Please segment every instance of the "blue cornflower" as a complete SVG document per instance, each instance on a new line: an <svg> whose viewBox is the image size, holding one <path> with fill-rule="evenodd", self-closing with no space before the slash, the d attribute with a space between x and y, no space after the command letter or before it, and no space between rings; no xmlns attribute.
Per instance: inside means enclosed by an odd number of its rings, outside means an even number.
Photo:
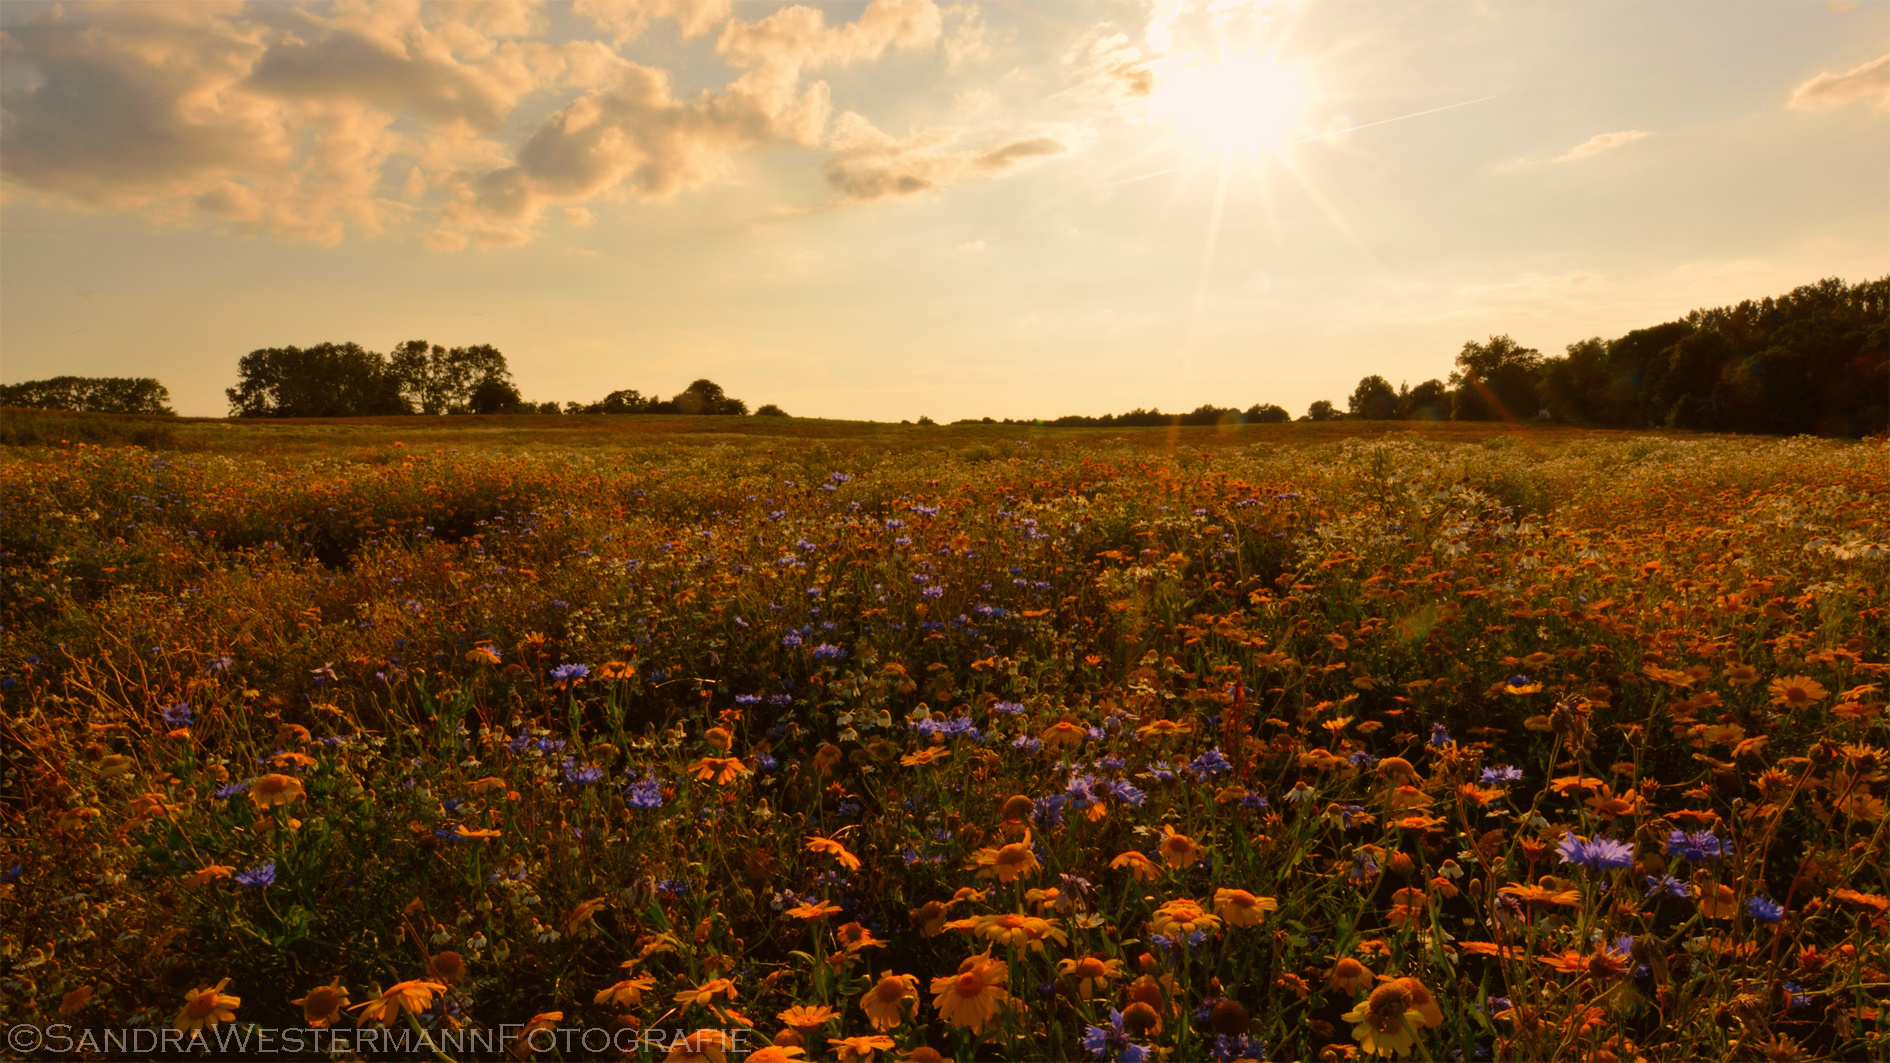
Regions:
<svg viewBox="0 0 1890 1063"><path fill-rule="evenodd" d="M1026 708L1022 703L1016 702L997 701L990 706L991 712L1007 715L1014 715L1023 713Z"/></svg>
<svg viewBox="0 0 1890 1063"><path fill-rule="evenodd" d="M1566 834L1557 848L1563 862L1575 864L1592 871L1627 869L1633 865L1633 848L1631 844L1603 837L1585 840L1572 833Z"/></svg>
<svg viewBox="0 0 1890 1063"><path fill-rule="evenodd" d="M1198 780L1203 781L1216 774L1231 771L1232 765L1216 746L1201 754L1187 766L1186 770L1195 776Z"/></svg>
<svg viewBox="0 0 1890 1063"><path fill-rule="evenodd" d="M790 632L783 636L781 643L783 647L790 648L800 647L803 641L800 635L794 632Z"/></svg>
<svg viewBox="0 0 1890 1063"><path fill-rule="evenodd" d="M1379 869L1371 853L1363 848L1355 848L1352 854L1353 866L1348 872L1348 877L1355 881L1360 881L1368 879L1378 874Z"/></svg>
<svg viewBox="0 0 1890 1063"><path fill-rule="evenodd" d="M1063 821L1063 809L1068 800L1068 796L1064 794L1055 794L1033 799L1033 819L1041 828L1048 829L1061 825Z"/></svg>
<svg viewBox="0 0 1890 1063"><path fill-rule="evenodd" d="M1762 896L1753 896L1746 899L1745 905L1750 915L1759 922L1775 925L1782 921L1785 911L1784 906Z"/></svg>
<svg viewBox="0 0 1890 1063"><path fill-rule="evenodd" d="M1675 829L1666 840L1666 847L1669 854L1691 863L1702 862L1719 857L1723 852L1722 841L1711 831L1687 832Z"/></svg>
<svg viewBox="0 0 1890 1063"><path fill-rule="evenodd" d="M1111 780L1106 785L1110 793L1118 799L1133 806L1140 806L1146 799L1146 792L1123 780Z"/></svg>
<svg viewBox="0 0 1890 1063"><path fill-rule="evenodd" d="M748 694L737 694L734 699L736 704L746 706L759 704L762 699L760 695Z"/></svg>
<svg viewBox="0 0 1890 1063"><path fill-rule="evenodd" d="M1015 748L1036 752L1041 749L1041 741L1034 736L1026 735L1018 735L1010 744Z"/></svg>
<svg viewBox="0 0 1890 1063"><path fill-rule="evenodd" d="M1645 896L1652 898L1658 892L1665 892L1671 896L1681 899L1690 899L1692 895L1690 886L1684 881L1677 879L1670 875L1663 875L1658 877L1650 876L1646 878L1647 887Z"/></svg>
<svg viewBox="0 0 1890 1063"><path fill-rule="evenodd" d="M233 878L236 883L254 889L259 889L274 884L278 865L272 860L237 874Z"/></svg>
<svg viewBox="0 0 1890 1063"><path fill-rule="evenodd" d="M1111 1008L1109 1026L1087 1026L1080 1042L1093 1059L1103 1059L1113 1051L1117 1059L1126 1063L1141 1063L1146 1057L1146 1050L1130 1041L1123 1024L1123 1017L1121 1011Z"/></svg>
<svg viewBox="0 0 1890 1063"><path fill-rule="evenodd" d="M583 785L600 781L604 776L604 770L599 766L587 764L568 764L564 771L566 782L571 785Z"/></svg>
<svg viewBox="0 0 1890 1063"><path fill-rule="evenodd" d="M815 659L822 660L832 660L846 657L846 651L836 646L823 642L815 647L812 654Z"/></svg>
<svg viewBox="0 0 1890 1063"><path fill-rule="evenodd" d="M656 810L664 804L659 780L653 776L631 784L626 791L626 801L630 807L645 810Z"/></svg>
<svg viewBox="0 0 1890 1063"><path fill-rule="evenodd" d="M656 889L661 893L672 896L681 896L688 891L688 879L663 879L656 882Z"/></svg>
<svg viewBox="0 0 1890 1063"><path fill-rule="evenodd" d="M1232 1035L1220 1034L1216 1038L1208 1057L1218 1063L1227 1063L1239 1059L1258 1059L1264 1056L1266 1049L1265 1043L1245 1034Z"/></svg>
<svg viewBox="0 0 1890 1063"><path fill-rule="evenodd" d="M1508 765L1497 765L1483 769L1480 778L1484 784L1495 784L1519 782L1523 777L1523 772L1519 768Z"/></svg>
<svg viewBox="0 0 1890 1063"><path fill-rule="evenodd" d="M589 675L591 670L588 665L577 663L570 663L553 668L550 673L552 679L559 682L575 681L583 679Z"/></svg>
<svg viewBox="0 0 1890 1063"><path fill-rule="evenodd" d="M251 785L248 781L239 781L226 784L218 788L214 793L214 797L218 799L225 799L237 796L247 791Z"/></svg>
<svg viewBox="0 0 1890 1063"><path fill-rule="evenodd" d="M162 710L162 716L166 723L173 727L185 727L191 724L194 718L194 712L189 705L179 704Z"/></svg>
<svg viewBox="0 0 1890 1063"><path fill-rule="evenodd" d="M1782 988L1789 1001L1790 1010L1798 1010L1811 1006L1811 997L1800 984L1790 981L1782 982Z"/></svg>
<svg viewBox="0 0 1890 1063"><path fill-rule="evenodd" d="M1438 748L1446 747L1452 743L1452 739L1442 722L1433 724L1431 735L1429 739L1429 745Z"/></svg>

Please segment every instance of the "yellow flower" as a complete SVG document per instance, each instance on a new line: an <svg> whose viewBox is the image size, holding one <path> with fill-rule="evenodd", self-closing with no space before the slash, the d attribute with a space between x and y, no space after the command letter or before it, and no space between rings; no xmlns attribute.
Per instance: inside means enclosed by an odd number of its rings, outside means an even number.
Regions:
<svg viewBox="0 0 1890 1063"><path fill-rule="evenodd" d="M1279 905L1275 899L1267 897L1258 897L1245 890L1218 888L1214 895L1214 910L1229 926L1248 927L1261 925L1267 912L1278 911Z"/></svg>
<svg viewBox="0 0 1890 1063"><path fill-rule="evenodd" d="M355 1005L349 1010L362 1010L362 1022L379 1022L390 1025L398 1021L403 1012L416 1015L428 1009L436 995L445 991L446 986L436 981L411 980L395 984L373 1000Z"/></svg>
<svg viewBox="0 0 1890 1063"><path fill-rule="evenodd" d="M800 1046L785 1046L769 1045L757 1049L745 1057L742 1063L794 1063L796 1057L801 1057L806 1054Z"/></svg>
<svg viewBox="0 0 1890 1063"><path fill-rule="evenodd" d="M1014 913L1005 913L980 917L962 922L973 922L969 929L995 943L1013 947L1024 946L1041 951L1045 938L1067 945L1067 935L1057 927L1055 920Z"/></svg>
<svg viewBox="0 0 1890 1063"><path fill-rule="evenodd" d="M1734 890L1726 885L1720 884L1699 890L1698 902L1701 913L1707 918L1716 919L1733 919L1738 911L1737 898Z"/></svg>
<svg viewBox="0 0 1890 1063"><path fill-rule="evenodd" d="M839 1063L870 1063L877 1051L889 1050L895 1047L895 1042L889 1037L881 1035L870 1035L836 1039L829 1039L827 1043L835 1050Z"/></svg>
<svg viewBox="0 0 1890 1063"><path fill-rule="evenodd" d="M930 990L935 994L934 1005L949 1024L967 1027L975 1035L980 1034L1010 997L1003 986L1008 979L1008 964L991 959L987 953L972 956L963 961L957 974L933 978Z"/></svg>
<svg viewBox="0 0 1890 1063"><path fill-rule="evenodd" d="M777 1017L785 1024L797 1030L804 1031L812 1030L837 1017L837 1013L831 1008L826 1006L803 1006L797 1005L781 1011Z"/></svg>
<svg viewBox="0 0 1890 1063"><path fill-rule="evenodd" d="M565 918L563 930L567 936L573 935L590 923L596 913L606 907L607 903L605 898L600 897L580 902Z"/></svg>
<svg viewBox="0 0 1890 1063"><path fill-rule="evenodd" d="M861 1005L874 1029L884 1031L898 1027L909 1012L916 1012L919 1001L917 977L910 975L897 975L887 971L861 998Z"/></svg>
<svg viewBox="0 0 1890 1063"><path fill-rule="evenodd" d="M1775 678L1768 686L1772 704L1790 708L1803 708L1826 697L1828 691L1816 681L1804 676Z"/></svg>
<svg viewBox="0 0 1890 1063"><path fill-rule="evenodd" d="M1156 910L1150 922L1152 932L1171 937L1190 934L1197 930L1212 931L1219 928L1221 920L1208 912L1192 899L1182 898L1166 902Z"/></svg>
<svg viewBox="0 0 1890 1063"><path fill-rule="evenodd" d="M1371 987L1374 980L1371 971L1356 960L1349 957L1343 957L1336 962L1328 979L1328 984L1334 988L1355 995Z"/></svg>
<svg viewBox="0 0 1890 1063"><path fill-rule="evenodd" d="M861 868L861 861L838 840L817 836L807 838L805 847L808 852L823 853L833 856L844 869L850 871Z"/></svg>
<svg viewBox="0 0 1890 1063"><path fill-rule="evenodd" d="M1164 836L1158 846L1158 851L1165 863L1172 867L1186 868L1199 861L1207 851L1187 836L1176 832L1171 825L1163 824Z"/></svg>
<svg viewBox="0 0 1890 1063"><path fill-rule="evenodd" d="M841 907L822 901L810 904L803 904L787 910L786 914L792 917L810 921L821 919L841 911Z"/></svg>
<svg viewBox="0 0 1890 1063"><path fill-rule="evenodd" d="M722 1031L714 1029L702 1029L672 1044L669 1053L665 1058L665 1063L726 1063L729 1039Z"/></svg>
<svg viewBox="0 0 1890 1063"><path fill-rule="evenodd" d="M597 993L594 998L594 1004L614 1004L624 1006L636 1006L640 1004L644 993L653 990L656 984L655 978L647 974L636 978L623 980Z"/></svg>
<svg viewBox="0 0 1890 1063"><path fill-rule="evenodd" d="M236 868L229 866L212 864L191 873L182 876L184 884L189 887L196 888L205 885L214 880L228 878L233 874Z"/></svg>
<svg viewBox="0 0 1890 1063"><path fill-rule="evenodd" d="M1064 719L1047 728L1038 737L1046 749L1053 749L1063 747L1080 747L1088 738L1088 729L1071 720Z"/></svg>
<svg viewBox="0 0 1890 1063"><path fill-rule="evenodd" d="M1021 840L995 849L987 848L980 849L974 856L972 866L976 867L978 877L985 878L995 877L1004 883L1009 883L1024 875L1032 875L1041 870L1030 843L1030 831L1026 829Z"/></svg>
<svg viewBox="0 0 1890 1063"><path fill-rule="evenodd" d="M687 770L698 780L705 781L713 780L716 785L724 785L744 774L752 772L739 757L704 757L689 766Z"/></svg>
<svg viewBox="0 0 1890 1063"><path fill-rule="evenodd" d="M1422 1019L1407 988L1397 982L1390 982L1380 986L1350 1011L1341 1016L1343 1021L1354 1022L1353 1034L1366 1054L1405 1056L1417 1042L1416 1024Z"/></svg>
<svg viewBox="0 0 1890 1063"><path fill-rule="evenodd" d="M673 999L677 1003L687 1006L693 1004L711 1005L717 995L722 995L731 1001L739 994L732 980L725 978L715 978L698 987L676 994Z"/></svg>
<svg viewBox="0 0 1890 1063"><path fill-rule="evenodd" d="M292 776L271 773L263 776L252 785L249 791L249 798L258 810L291 804L304 799L305 791L300 780Z"/></svg>
<svg viewBox="0 0 1890 1063"><path fill-rule="evenodd" d="M1086 999L1107 993L1109 985L1112 981L1125 977L1127 973L1120 959L1089 956L1078 959L1064 959L1057 964L1058 975L1072 978L1076 981L1079 997Z"/></svg>
<svg viewBox="0 0 1890 1063"><path fill-rule="evenodd" d="M1162 872L1150 859L1141 852L1132 850L1120 854L1110 862L1110 869L1128 869L1134 878L1144 881L1152 881L1161 877Z"/></svg>
<svg viewBox="0 0 1890 1063"><path fill-rule="evenodd" d="M308 992L304 997L290 1003L303 1007L305 1023L312 1028L322 1028L331 1024L349 1004L349 990L341 985L339 976L326 986L320 986Z"/></svg>
<svg viewBox="0 0 1890 1063"><path fill-rule="evenodd" d="M234 1009L240 1005L240 998L221 993L231 979L225 978L213 986L203 986L186 995L186 1003L176 1016L173 1026L178 1032L190 1034L194 1038L201 1037L203 1029L234 1019Z"/></svg>

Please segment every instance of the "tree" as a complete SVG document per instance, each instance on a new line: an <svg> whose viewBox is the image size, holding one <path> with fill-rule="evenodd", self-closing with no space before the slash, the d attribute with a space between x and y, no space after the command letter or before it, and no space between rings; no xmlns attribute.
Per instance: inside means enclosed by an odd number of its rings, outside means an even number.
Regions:
<svg viewBox="0 0 1890 1063"><path fill-rule="evenodd" d="M389 360L392 370L399 380L403 397L420 413L434 415L470 410L473 391L489 378L510 386L510 374L503 354L490 345L447 348L420 340L411 340L396 346Z"/></svg>
<svg viewBox="0 0 1890 1063"><path fill-rule="evenodd" d="M758 408L755 412L755 416L782 417L790 416L777 405L772 403L768 403Z"/></svg>
<svg viewBox="0 0 1890 1063"><path fill-rule="evenodd" d="M0 387L0 406L84 412L173 415L167 390L158 380L151 378L88 378L73 376L60 376L47 379Z"/></svg>
<svg viewBox="0 0 1890 1063"><path fill-rule="evenodd" d="M1383 377L1374 374L1362 378L1348 400L1348 410L1352 417L1371 420L1389 420L1398 417L1399 395Z"/></svg>
<svg viewBox="0 0 1890 1063"><path fill-rule="evenodd" d="M1402 419L1439 421L1447 419L1451 410L1451 395L1446 383L1436 379L1429 379L1410 389L1401 388L1399 396L1399 415Z"/></svg>
<svg viewBox="0 0 1890 1063"><path fill-rule="evenodd" d="M1466 342L1456 359L1457 371L1451 374L1451 384L1456 385L1452 413L1453 419L1482 421L1502 419L1516 422L1531 419L1537 409L1537 386L1543 359L1539 351L1523 347L1507 335L1490 336L1488 343Z"/></svg>
<svg viewBox="0 0 1890 1063"><path fill-rule="evenodd" d="M1244 420L1251 423L1267 424L1282 423L1289 423L1292 419L1290 413L1282 407L1275 404L1256 404L1248 409L1243 415Z"/></svg>
<svg viewBox="0 0 1890 1063"><path fill-rule="evenodd" d="M410 414L413 410L401 392L401 382L384 356L353 343L322 343L306 349L292 347L257 349L239 359L237 385L225 390L232 417L338 417Z"/></svg>
<svg viewBox="0 0 1890 1063"><path fill-rule="evenodd" d="M1310 405L1305 419L1318 422L1340 419L1342 415L1337 410L1333 403L1328 400L1317 400Z"/></svg>
<svg viewBox="0 0 1890 1063"><path fill-rule="evenodd" d="M495 376L487 376L472 389L468 404L470 411L476 414L507 414L524 412L528 409L516 387L508 381Z"/></svg>
<svg viewBox="0 0 1890 1063"><path fill-rule="evenodd" d="M722 387L707 379L697 379L670 401L675 413L687 414L718 415L747 415L746 402L726 396Z"/></svg>

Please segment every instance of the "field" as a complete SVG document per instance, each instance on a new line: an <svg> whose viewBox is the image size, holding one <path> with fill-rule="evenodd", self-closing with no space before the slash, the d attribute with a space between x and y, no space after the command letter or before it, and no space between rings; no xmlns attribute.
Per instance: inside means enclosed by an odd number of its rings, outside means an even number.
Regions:
<svg viewBox="0 0 1890 1063"><path fill-rule="evenodd" d="M271 425L15 418L0 455L0 810L0 1016L20 1056L108 1059L108 1034L176 1029L236 1056L243 1037L317 1027L332 1040L272 1058L327 1058L363 1031L366 1058L500 1058L454 1046L452 1033L507 1030L517 1058L766 1059L1865 1059L1890 1055L1884 724L1890 507L1886 443L1342 423L1143 431L869 425L745 418L528 418Z"/></svg>

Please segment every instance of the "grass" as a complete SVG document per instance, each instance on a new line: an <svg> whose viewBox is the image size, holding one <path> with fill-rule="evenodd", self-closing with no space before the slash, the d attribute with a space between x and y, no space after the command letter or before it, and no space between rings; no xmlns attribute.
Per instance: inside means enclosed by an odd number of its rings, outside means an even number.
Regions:
<svg viewBox="0 0 1890 1063"><path fill-rule="evenodd" d="M1863 1058L1885 1052L1884 705L1887 494L1884 444L1361 423L1161 431L875 425L787 418L458 418L273 424L170 419L163 441L136 447L117 418L91 437L44 417L0 457L0 707L5 708L0 1015L83 1030L205 1028L212 1037L311 1023L437 1031L528 1025L613 1031L630 1058L682 1058L740 1030L746 1058L1167 1058ZM325 985L366 1006L324 1014Z"/></svg>

